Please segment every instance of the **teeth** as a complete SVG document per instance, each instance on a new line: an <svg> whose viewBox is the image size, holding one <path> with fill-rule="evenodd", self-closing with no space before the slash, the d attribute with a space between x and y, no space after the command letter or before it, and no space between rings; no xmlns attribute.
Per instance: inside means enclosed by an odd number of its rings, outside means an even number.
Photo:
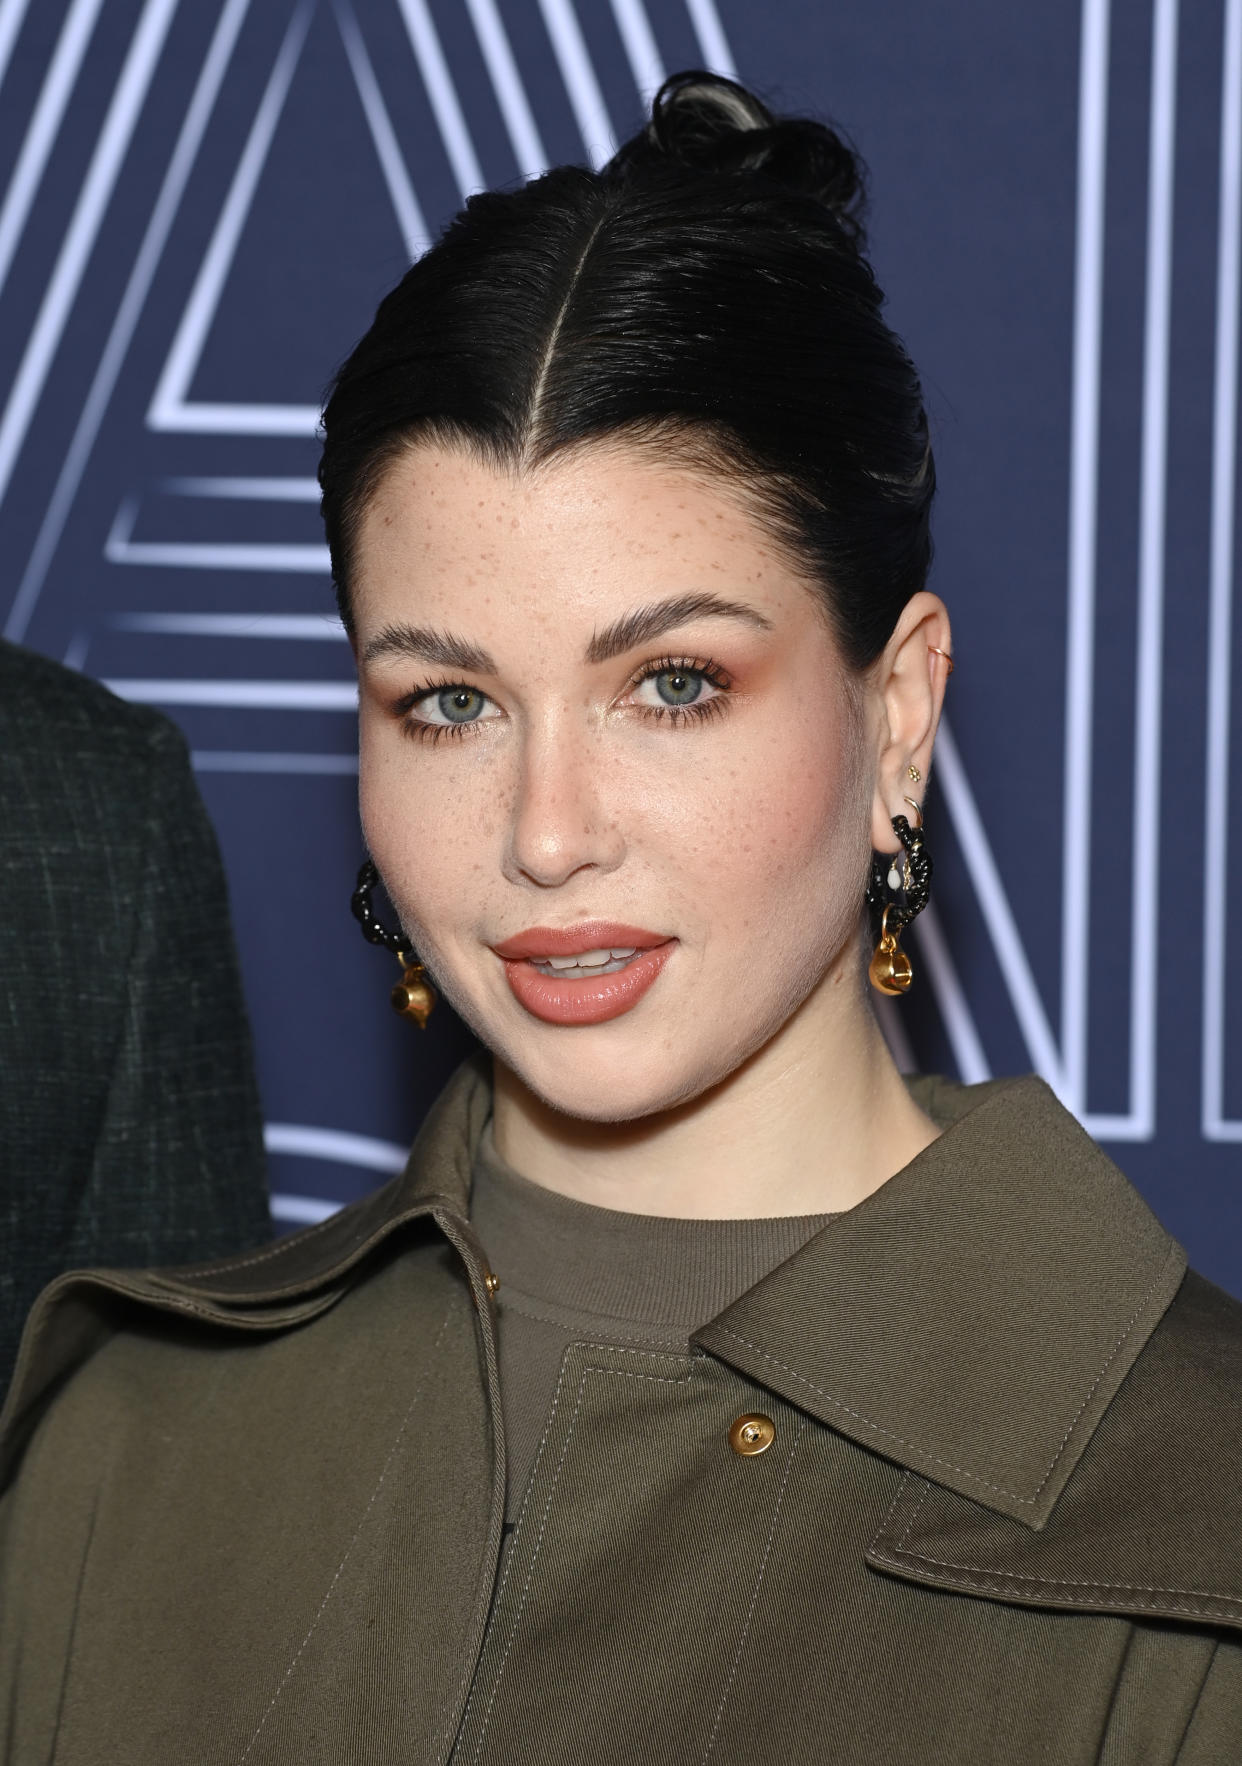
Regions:
<svg viewBox="0 0 1242 1766"><path fill-rule="evenodd" d="M618 949L601 949L565 957L552 956L532 959L538 963L545 964L558 971L581 967L599 967L614 959L628 958L635 954L636 947Z"/></svg>

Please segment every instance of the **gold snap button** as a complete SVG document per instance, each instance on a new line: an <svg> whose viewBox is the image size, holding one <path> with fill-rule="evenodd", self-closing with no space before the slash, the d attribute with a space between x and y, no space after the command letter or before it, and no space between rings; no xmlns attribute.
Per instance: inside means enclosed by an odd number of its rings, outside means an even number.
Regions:
<svg viewBox="0 0 1242 1766"><path fill-rule="evenodd" d="M500 1281L498 1277L488 1269L484 1275L484 1285L490 1297L494 1296L497 1292L500 1286Z"/></svg>
<svg viewBox="0 0 1242 1766"><path fill-rule="evenodd" d="M729 1429L729 1443L735 1453L741 1456L752 1456L763 1453L773 1442L775 1435L775 1428L771 1419L765 1415L755 1413L744 1415L736 1419Z"/></svg>

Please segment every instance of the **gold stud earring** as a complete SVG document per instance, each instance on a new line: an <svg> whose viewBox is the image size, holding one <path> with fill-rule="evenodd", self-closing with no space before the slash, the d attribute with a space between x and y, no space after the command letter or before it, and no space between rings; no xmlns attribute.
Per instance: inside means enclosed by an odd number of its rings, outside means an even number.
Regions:
<svg viewBox="0 0 1242 1766"><path fill-rule="evenodd" d="M912 763L908 768L908 777L912 782L917 783L921 781L922 776L918 766Z"/></svg>

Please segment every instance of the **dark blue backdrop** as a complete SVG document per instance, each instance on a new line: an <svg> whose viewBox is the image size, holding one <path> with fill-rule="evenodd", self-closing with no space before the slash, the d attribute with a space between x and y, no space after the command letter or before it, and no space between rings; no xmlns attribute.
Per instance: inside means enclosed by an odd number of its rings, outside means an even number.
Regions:
<svg viewBox="0 0 1242 1766"><path fill-rule="evenodd" d="M939 865L936 900L916 937L928 983L887 1017L906 1059L973 1078L1037 1067L1130 1172L1203 1270L1242 1293L1242 990L1232 986L1242 943L1225 910L1239 846L1233 708L1238 277L1242 192L1242 0L1052 0L1022 8L980 0L869 0L867 5L786 0L179 0L0 0L0 532L5 632L169 710L184 726L225 850L256 1031L279 1218L311 1220L392 1170L430 1098L468 1044L443 1008L422 1038L387 1013L388 960L360 942L345 906L360 852L350 656L334 618L314 499L316 405L328 376L410 256L471 189L607 150L665 71L703 62L741 75L783 105L832 115L851 132L873 168L875 261L929 392L942 480L935 584L954 610L958 664L928 817Z"/></svg>

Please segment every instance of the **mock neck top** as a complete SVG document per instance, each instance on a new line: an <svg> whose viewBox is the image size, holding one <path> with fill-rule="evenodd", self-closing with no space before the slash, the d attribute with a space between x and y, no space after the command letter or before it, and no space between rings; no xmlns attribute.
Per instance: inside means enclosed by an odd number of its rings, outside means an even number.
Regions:
<svg viewBox="0 0 1242 1766"><path fill-rule="evenodd" d="M508 1505L510 1516L520 1502L551 1407L564 1351L575 1341L607 1342L686 1352L690 1336L798 1251L835 1216L829 1213L779 1217L707 1219L653 1216L592 1205L550 1190L516 1171L496 1150L490 1117L478 1139L472 1164L470 1221L498 1281L497 1302L501 1392L509 1450Z"/></svg>
<svg viewBox="0 0 1242 1766"><path fill-rule="evenodd" d="M680 1329L686 1337L796 1251L834 1216L829 1213L766 1218L682 1218L635 1213L589 1204L551 1190L519 1173L496 1152L490 1118L480 1138L473 1167L470 1218L504 1291L513 1290L587 1315Z"/></svg>

